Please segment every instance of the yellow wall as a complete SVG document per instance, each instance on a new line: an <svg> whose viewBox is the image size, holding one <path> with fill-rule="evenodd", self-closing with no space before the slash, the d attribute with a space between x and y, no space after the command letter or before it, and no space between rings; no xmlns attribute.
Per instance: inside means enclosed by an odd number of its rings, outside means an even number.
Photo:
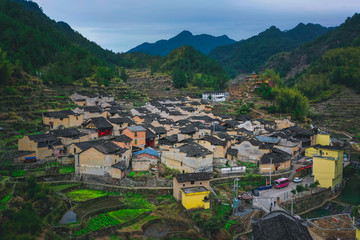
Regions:
<svg viewBox="0 0 360 240"><path fill-rule="evenodd" d="M356 240L360 240L360 229L358 228L356 228Z"/></svg>
<svg viewBox="0 0 360 240"><path fill-rule="evenodd" d="M334 158L322 157L313 157L313 171L314 179L315 181L319 181L320 185L320 187L329 188L329 187L333 188L338 184L341 182L343 175L343 151L339 151L338 156L337 158L333 159Z"/></svg>
<svg viewBox="0 0 360 240"><path fill-rule="evenodd" d="M208 180L204 180L194 181L192 185L190 181L188 182L178 183L175 177L173 179L173 195L177 201L181 201L182 193L184 192L180 189L182 188L189 187L198 187L202 186L209 190L210 186L210 181Z"/></svg>
<svg viewBox="0 0 360 240"><path fill-rule="evenodd" d="M201 192L195 193L186 194L182 191L181 190L182 196L182 205L183 205L185 209L194 209L201 208L208 209L210 208L210 204L209 203L205 204L203 200L206 196L207 198L210 192L208 191Z"/></svg>
<svg viewBox="0 0 360 240"><path fill-rule="evenodd" d="M325 146L329 146L330 144L330 135L328 134L317 134L316 137L315 143L318 144Z"/></svg>

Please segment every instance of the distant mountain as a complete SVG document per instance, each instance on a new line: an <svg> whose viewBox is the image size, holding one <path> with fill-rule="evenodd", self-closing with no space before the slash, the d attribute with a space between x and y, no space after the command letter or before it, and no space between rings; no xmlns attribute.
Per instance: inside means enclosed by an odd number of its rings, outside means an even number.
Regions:
<svg viewBox="0 0 360 240"><path fill-rule="evenodd" d="M142 52L146 54L157 55L165 56L175 49L182 46L192 46L197 50L207 55L210 51L219 46L236 43L236 41L231 39L225 35L217 37L205 34L198 35L194 35L188 31L184 31L176 36L167 40L160 40L155 43L148 43L146 42L128 51L129 53L134 52Z"/></svg>
<svg viewBox="0 0 360 240"><path fill-rule="evenodd" d="M354 14L354 16L347 18L345 22L338 27L332 30L312 41L300 46L299 47L288 52L278 54L270 58L266 63L266 67L275 69L277 71L283 76L291 77L298 73L299 73L316 61L320 59L329 49L342 48L358 46L360 45L360 14Z"/></svg>
<svg viewBox="0 0 360 240"><path fill-rule="evenodd" d="M263 65L269 57L280 52L288 51L297 47L303 43L314 39L327 32L329 29L318 24L306 24L300 23L293 29L286 31L282 31L273 26L256 36L250 38L246 40L242 40L234 44L218 47L211 52L209 56L214 59L220 61L225 68L232 76L242 72L247 72L258 71Z"/></svg>

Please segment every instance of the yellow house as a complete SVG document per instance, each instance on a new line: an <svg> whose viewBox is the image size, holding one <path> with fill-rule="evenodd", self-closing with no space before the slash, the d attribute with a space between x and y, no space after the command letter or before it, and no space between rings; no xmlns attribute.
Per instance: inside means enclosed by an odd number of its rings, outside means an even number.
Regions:
<svg viewBox="0 0 360 240"><path fill-rule="evenodd" d="M337 186L342 181L343 173L343 150L337 147L333 146L326 146L316 145L305 150L305 156L309 157L313 157L313 170L314 180L320 182L320 187L329 188L329 187L333 188Z"/></svg>
<svg viewBox="0 0 360 240"><path fill-rule="evenodd" d="M209 194L211 192L204 187L202 186L198 187L181 188L182 199L181 202L185 209L189 210L190 209L199 209L197 208L209 209L210 207Z"/></svg>
<svg viewBox="0 0 360 240"><path fill-rule="evenodd" d="M316 137L315 144L317 144L325 146L329 146L330 144L330 134L317 134Z"/></svg>

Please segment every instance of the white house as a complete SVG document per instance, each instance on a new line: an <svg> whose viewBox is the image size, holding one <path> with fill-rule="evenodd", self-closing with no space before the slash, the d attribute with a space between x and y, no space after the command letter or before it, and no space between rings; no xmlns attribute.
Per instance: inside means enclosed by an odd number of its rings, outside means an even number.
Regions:
<svg viewBox="0 0 360 240"><path fill-rule="evenodd" d="M227 92L206 92L202 94L202 99L207 100L219 102L224 101L231 95Z"/></svg>

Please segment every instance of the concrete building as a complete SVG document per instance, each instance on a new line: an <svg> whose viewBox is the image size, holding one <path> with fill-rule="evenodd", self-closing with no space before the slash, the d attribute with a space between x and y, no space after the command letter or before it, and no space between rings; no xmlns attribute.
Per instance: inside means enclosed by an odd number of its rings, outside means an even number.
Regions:
<svg viewBox="0 0 360 240"><path fill-rule="evenodd" d="M305 156L313 158L313 169L314 181L319 181L321 187L327 188L331 187L332 189L340 185L342 181L343 175L343 149L333 146L328 146L314 145L313 147L307 148L305 152Z"/></svg>
<svg viewBox="0 0 360 240"><path fill-rule="evenodd" d="M211 176L209 173L201 172L200 173L180 174L176 175L173 180L173 194L175 198L178 202L181 202L185 209L193 209L202 208L206 209L210 208L209 196L210 182Z"/></svg>
<svg viewBox="0 0 360 240"><path fill-rule="evenodd" d="M207 149L196 143L192 142L179 146L172 146L167 149L163 149L161 157L161 162L165 164L167 167L176 169L183 173L204 172L213 172L213 153Z"/></svg>

